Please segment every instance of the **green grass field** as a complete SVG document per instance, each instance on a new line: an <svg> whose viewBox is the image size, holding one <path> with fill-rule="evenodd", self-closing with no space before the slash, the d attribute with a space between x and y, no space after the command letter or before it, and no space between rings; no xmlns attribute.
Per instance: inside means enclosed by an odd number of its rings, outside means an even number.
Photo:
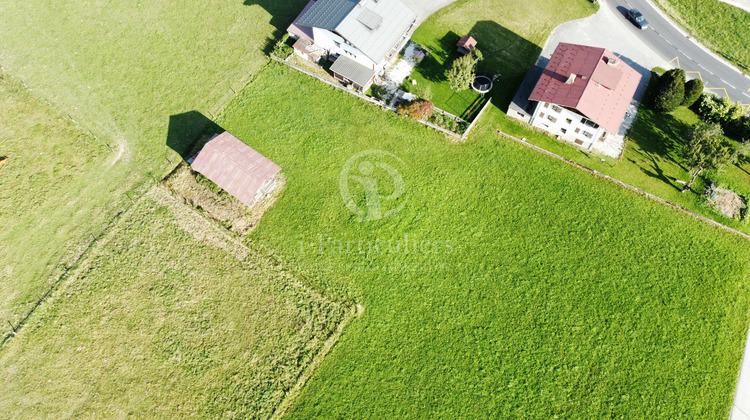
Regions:
<svg viewBox="0 0 750 420"><path fill-rule="evenodd" d="M260 74L246 92L231 104L219 123L284 168L289 180L286 191L252 237L319 279L320 287L354 297L366 307L364 315L349 327L301 395L290 417L531 417L721 418L729 413L747 327L750 255L747 242L496 136L490 124L482 124L467 145L457 145L411 121L385 112L276 64ZM404 162L400 169L408 196L403 210L389 218L364 223L346 209L339 190L340 172L351 155L371 149L390 151ZM284 120L274 118L276 111L293 105L301 109L316 106L316 114L289 112ZM407 244L426 242L439 247L407 251ZM373 250L373 244L393 243L394 248ZM501 118L499 111L491 108L488 121Z"/></svg>
<svg viewBox="0 0 750 420"><path fill-rule="evenodd" d="M23 88L20 83L0 73L0 155L9 157L8 163L0 169L0 219L3 224L0 236L0 338L11 330L9 321L16 325L62 272L65 265L69 265L79 256L92 233L99 234L119 206L126 200L122 186L109 182L110 178L124 177L123 167L114 164L115 157L104 144L78 128L68 119L59 115L46 104Z"/></svg>
<svg viewBox="0 0 750 420"><path fill-rule="evenodd" d="M564 157L630 184L690 210L703 215L742 232L750 234L750 225L727 217L707 205L704 197L694 193L681 193L682 187L678 180L688 182L690 178L687 167L683 163L681 156L684 132L687 127L700 121L698 116L689 109L682 107L670 114L659 114L643 105L638 112L638 117L629 134L625 150L620 158L616 160L607 157L603 163L600 156L586 153L577 148L558 141L544 134L538 133L518 125L516 121L503 117L494 122L502 131L520 138L525 137L532 143ZM750 164L745 162L730 166L717 173L706 173L704 177L699 178L693 187L694 191L703 192L708 185L707 178L746 196L750 195Z"/></svg>
<svg viewBox="0 0 750 420"><path fill-rule="evenodd" d="M493 103L502 108L506 108L527 71L536 60L547 38L553 29L563 22L587 16L597 10L590 2L584 1L565 2L555 1L548 2L513 0L499 2L495 0L476 0L472 1L459 1L435 13L417 29L413 37L414 42L428 48L432 53L416 68L412 76L421 87L429 87L434 105L458 116L467 117L466 113L480 96L471 89L457 93L450 89L445 74L458 54L455 46L461 36L471 34L478 42L478 48L482 51L484 59L478 67L478 74L491 76L498 72L501 76L496 80L493 90L486 95L493 97Z"/></svg>
<svg viewBox="0 0 750 420"><path fill-rule="evenodd" d="M170 0L146 4L72 3L48 5L11 0L0 5L0 65L29 84L31 93L6 80L0 81L0 104L13 111L0 116L0 133L11 162L0 170L3 218L14 227L2 234L0 315L16 317L43 292L91 233L98 234L119 208L130 207L52 296L0 350L0 371L4 373L0 405L9 417L268 417L344 316L345 308L309 291L317 290L339 302L361 302L365 313L349 325L293 405L289 417L592 418L727 418L750 315L748 242L498 137L494 129L525 133L493 106L466 144L456 144L437 133L276 64L268 64L261 50L301 9L306 1L245 0L185 4ZM220 125L284 168L288 185L255 232L244 239L250 253L152 193L131 201L124 191L139 192L178 163L166 142L181 147L210 122L213 113ZM556 24L594 11L587 1L462 0L432 17L415 34L417 42L438 50L445 35L475 32L486 55L501 72L492 100L502 110ZM404 183L403 209L390 217L365 223L347 209L340 189L342 168L354 153L376 149L395 154ZM632 151L633 167L617 165L612 172L643 181L658 194L671 189L648 172L647 143ZM645 132L670 133L671 122L644 117ZM356 204L363 205L363 190L353 189ZM568 147L563 152L592 159ZM278 264L265 250L284 259ZM303 272L305 288L295 279Z"/></svg>
<svg viewBox="0 0 750 420"><path fill-rule="evenodd" d="M750 37L750 13L734 6L729 5L716 0L656 0L656 3L684 28L707 46L737 66L746 74L750 72L750 50L747 46L747 41Z"/></svg>
<svg viewBox="0 0 750 420"><path fill-rule="evenodd" d="M0 396L3 418L121 418L134 416L152 418L268 418L346 315L347 308L309 292L287 267L229 238L226 233L158 188L143 197L129 210L97 245L92 253L57 293L35 313L33 322L3 347L0 358L4 389Z"/></svg>
<svg viewBox="0 0 750 420"><path fill-rule="evenodd" d="M179 160L167 142L181 146L192 139L266 61L263 49L276 30L292 21L306 1L239 0L188 4L172 0L147 3L66 2L64 6L12 0L0 3L0 64L6 73L0 74L0 156L9 155L10 163L0 170L0 210L4 224L0 241L0 336L4 336L42 295L86 245L93 235L99 235L119 209L131 203L125 192L134 197L144 182L164 176ZM31 91L21 88L17 79L23 80Z"/></svg>

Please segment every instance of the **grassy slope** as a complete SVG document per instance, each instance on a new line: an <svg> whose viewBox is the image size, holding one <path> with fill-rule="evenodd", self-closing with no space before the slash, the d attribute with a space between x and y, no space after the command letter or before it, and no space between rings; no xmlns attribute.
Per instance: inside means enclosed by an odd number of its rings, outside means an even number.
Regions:
<svg viewBox="0 0 750 420"><path fill-rule="evenodd" d="M124 192L119 185L107 182L107 178L124 176L121 166L112 165L114 158L105 145L79 129L68 119L60 116L46 104L32 95L18 83L0 73L0 154L9 156L9 162L0 169L0 217L3 227L0 233L0 323L0 336L11 330L8 321L15 323L24 315L61 271L63 264L69 264L77 255L81 244L91 239L89 233L99 233L98 229L110 219L113 211L122 200L116 197Z"/></svg>
<svg viewBox="0 0 750 420"><path fill-rule="evenodd" d="M462 35L471 34L478 42L478 48L483 52L484 60L479 67L479 73L491 76L499 71L501 77L496 81L493 91L488 94L499 107L506 107L529 67L533 64L552 30L558 25L566 21L584 17L592 13L596 9L591 3L583 1L566 2L556 1L547 2L516 0L499 1L495 0L464 0L455 3L439 11L422 24L412 37L414 41L432 50L433 54L419 66L413 75L420 85L430 86L435 104L459 116L473 103L477 95L470 90L455 94L450 88L444 74L456 56L455 44Z"/></svg>
<svg viewBox="0 0 750 420"><path fill-rule="evenodd" d="M148 418L223 417L268 417L344 316L343 306L313 297L284 272L284 268L254 254L241 261L235 257L237 246L213 232L216 228L193 213L193 217L173 211L152 196L145 196L123 217L53 299L35 315L34 322L0 351L3 390L0 400L4 417L60 418L64 417L105 418L144 416Z"/></svg>
<svg viewBox="0 0 750 420"><path fill-rule="evenodd" d="M714 0L655 0L657 4L685 29L699 39L702 43L720 54L741 69L746 73L750 72L750 50L747 46L747 41L750 37L750 13L736 7Z"/></svg>
<svg viewBox="0 0 750 420"><path fill-rule="evenodd" d="M252 237L319 277L322 287L358 296L366 308L363 318L352 324L306 388L291 414L293 418L321 415L328 417L549 417L716 418L727 416L743 349L748 311L747 287L750 258L747 242L497 137L486 124L481 125L469 144L457 145L418 125L396 117L289 70L272 65L228 109L220 123L282 166L289 178L288 188ZM338 187L339 172L350 155L367 149L385 149L403 159L408 205L393 217L362 224L344 207ZM319 246L319 239L330 237L341 242L428 241L451 245L451 252L348 252L334 246ZM302 109L316 106L316 113L288 112L285 119L275 118L278 109L290 109L291 104ZM492 108L488 119L500 118L500 112Z"/></svg>
<svg viewBox="0 0 750 420"><path fill-rule="evenodd" d="M707 206L703 198L693 193L681 193L682 185L675 180L686 181L690 179L687 168L681 165L680 153L685 126L697 122L698 118L693 112L685 108L680 108L672 114L658 114L645 107L640 107L638 117L629 135L629 139L622 157L618 160L607 159L605 163L601 162L600 157L584 153L578 149L520 126L513 120L503 117L496 120L495 124L505 132L519 137L525 137L532 143L577 162L635 186L691 210L711 218L740 231L750 234L750 225L730 219ZM711 178L743 194L750 194L750 164L746 163L737 166L731 166L717 174L710 174ZM699 178L694 187L695 191L702 191L706 186L703 178Z"/></svg>
<svg viewBox="0 0 750 420"><path fill-rule="evenodd" d="M304 0L279 3L269 0L230 0L186 3L177 1L137 2L70 1L60 5L51 1L32 2L11 0L0 2L0 63L7 72L24 80L30 86L33 97L1 77L0 155L11 155L11 163L0 171L3 202L0 206L4 227L0 237L0 336L11 330L6 320L16 322L77 252L83 242L102 231L104 225L127 199L123 193L152 175L159 178L174 165L165 159L166 155L175 163L175 156L166 145L168 130L178 139L189 139L206 120L189 116L170 127L170 116L193 110L216 113L243 83L266 62L262 49L277 26L284 27L304 5ZM56 113L35 97L46 97L60 113ZM77 129L66 117L69 113L84 129ZM82 133L90 129L101 141ZM112 145L113 153L104 144Z"/></svg>

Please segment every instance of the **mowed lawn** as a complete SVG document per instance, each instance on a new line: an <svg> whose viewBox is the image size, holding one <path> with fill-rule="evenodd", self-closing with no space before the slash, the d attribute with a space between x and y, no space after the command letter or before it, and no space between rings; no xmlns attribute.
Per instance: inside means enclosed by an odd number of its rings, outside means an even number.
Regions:
<svg viewBox="0 0 750 420"><path fill-rule="evenodd" d="M175 1L137 2L68 1L63 4L9 0L0 2L0 63L5 73L0 75L0 156L9 155L10 163L0 170L0 218L3 224L0 242L0 336L4 336L32 306L93 237L102 233L108 221L131 200L145 184L160 178L177 164L178 157L167 145L168 136L178 145L190 141L266 61L263 51L269 37L295 17L306 1L227 0L189 3Z"/></svg>
<svg viewBox="0 0 750 420"><path fill-rule="evenodd" d="M684 28L707 46L715 51L741 69L747 75L750 71L750 50L747 45L747 41L750 37L750 13L737 7L715 0L656 0L656 3Z"/></svg>
<svg viewBox="0 0 750 420"><path fill-rule="evenodd" d="M92 254L34 316L34 321L0 350L2 418L268 418L347 314L346 307L308 290L285 265L254 248L252 252L228 237L225 232L158 188L139 199L96 246Z"/></svg>
<svg viewBox="0 0 750 420"><path fill-rule="evenodd" d="M457 144L409 120L395 116L275 64L260 74L218 122L283 168L289 180L285 192L251 237L311 274L321 288L355 297L365 308L363 316L349 326L293 407L290 418L324 417L555 418L725 418L729 413L747 330L750 247L747 242L687 216L498 137L488 124L481 124L468 144ZM351 156L370 149L391 152L403 162L388 160L403 176L405 195L389 206L404 204L403 209L390 217L364 223L346 208L340 188L342 170ZM393 187L383 180L381 194L389 195ZM488 119L500 117L492 107ZM361 192L354 201L364 204Z"/></svg>
<svg viewBox="0 0 750 420"><path fill-rule="evenodd" d="M65 266L70 264L79 256L92 234L98 234L126 199L121 184L108 182L108 178L124 177L123 167L114 164L116 158L103 143L78 128L68 119L61 116L45 103L23 88L20 83L0 73L0 156L8 156L8 161L0 170L0 273L0 337L11 331L10 322L15 326L63 271Z"/></svg>

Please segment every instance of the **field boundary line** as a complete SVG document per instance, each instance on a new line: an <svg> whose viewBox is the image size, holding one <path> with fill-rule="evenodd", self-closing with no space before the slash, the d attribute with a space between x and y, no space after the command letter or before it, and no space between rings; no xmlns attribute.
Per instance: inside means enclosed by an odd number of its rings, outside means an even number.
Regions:
<svg viewBox="0 0 750 420"><path fill-rule="evenodd" d="M633 191L639 194L680 211L697 219L708 223L744 239L750 241L750 235L746 234L707 217L694 212L676 204L617 179L588 167L580 164L535 145L504 132L496 128L498 134L514 141L524 146L542 153L592 174L596 176L607 180L626 189Z"/></svg>
<svg viewBox="0 0 750 420"><path fill-rule="evenodd" d="M12 330L4 335L0 343L0 349L24 327L27 322L37 309L45 303L52 294L58 287L69 275L74 269L78 268L98 241L104 237L108 233L110 229L130 207L129 206L119 210L109 222L105 226L101 233L97 235L91 234L92 238L81 252L70 265L68 265L58 277L52 283L47 289L37 300L26 313L23 317L21 317L15 326L11 323Z"/></svg>
<svg viewBox="0 0 750 420"><path fill-rule="evenodd" d="M253 256L262 262L282 266L283 270L279 273L290 286L300 289L313 298L320 302L345 308L347 312L334 331L325 341L318 352L314 355L308 366L300 373L293 387L287 391L279 404L275 408L271 418L276 419L282 418L292 405L301 392L305 385L338 341L343 332L352 320L360 316L364 311L364 307L360 304L339 300L315 289L308 284L306 275L295 267L287 263L275 253L258 244L252 242L252 247L247 245L240 240L241 237L218 224L218 222L205 213L201 212L181 199L180 195L162 183L153 186L145 195L167 208L171 203L178 210L170 209L177 218L175 211L184 212L182 216L191 217L200 221L239 249L245 252L244 258L235 257L244 264L258 264L257 261L247 261L248 257Z"/></svg>
<svg viewBox="0 0 750 420"><path fill-rule="evenodd" d="M287 392L282 401L271 416L271 420L278 420L284 417L302 391L305 385L338 341L343 332L346 327L352 320L361 316L364 312L363 306L357 304L348 308L349 312L343 320L339 324L335 332L326 341L319 352L314 357L307 368L302 372L293 388Z"/></svg>

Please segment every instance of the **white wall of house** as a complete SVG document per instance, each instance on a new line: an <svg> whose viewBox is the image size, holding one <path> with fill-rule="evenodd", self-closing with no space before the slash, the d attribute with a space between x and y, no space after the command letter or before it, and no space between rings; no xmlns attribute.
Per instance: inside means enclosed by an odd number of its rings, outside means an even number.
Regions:
<svg viewBox="0 0 750 420"><path fill-rule="evenodd" d="M601 126L597 126L594 122L576 112L557 105L545 102L539 102L530 120L530 124L560 138L561 140L575 144L580 147L589 149L607 133Z"/></svg>
<svg viewBox="0 0 750 420"><path fill-rule="evenodd" d="M344 55L366 67L376 69L379 64L374 62L361 51L357 48L351 45L340 36L331 31L319 28L313 28L313 32L315 45L328 51L332 54L337 54Z"/></svg>

